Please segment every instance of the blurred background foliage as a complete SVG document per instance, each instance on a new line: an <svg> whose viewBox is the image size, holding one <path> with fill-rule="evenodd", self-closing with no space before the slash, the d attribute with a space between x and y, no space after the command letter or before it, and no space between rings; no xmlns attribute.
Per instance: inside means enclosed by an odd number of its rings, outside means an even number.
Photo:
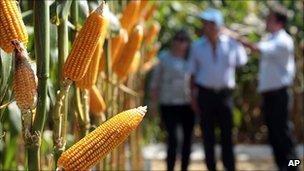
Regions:
<svg viewBox="0 0 304 171"><path fill-rule="evenodd" d="M161 30L158 38L162 45L162 49L168 48L170 44L170 40L176 31L182 28L188 29L194 41L201 36L201 22L196 16L203 10L211 6L219 9L224 13L226 26L242 34L247 36L250 41L257 42L261 36L265 34L263 20L268 8L273 3L280 3L290 10L290 17L287 30L293 37L295 44L295 53L297 68L295 83L292 88L293 94L293 103L291 116L294 124L294 132L298 141L303 143L304 139L303 130L304 123L303 118L303 91L304 87L303 72L303 50L304 46L303 5L303 1L299 0L262 1L240 0L233 1L227 0L203 0L173 1L167 0L165 1L157 1L158 6L154 18L161 23ZM239 69L237 73L237 81L238 85L234 93L235 100L234 119L235 126L234 130L235 140L236 143L267 143L267 130L264 124L260 109L260 96L256 93L258 64L258 58L251 55L250 61L246 66ZM24 166L17 165L24 159L24 150L21 134L20 112L14 101L10 87L12 82L12 70L14 62L7 54L0 50L0 123L0 135L1 139L0 146L0 153L1 169L24 169ZM50 105L54 104L55 93L58 87L57 83L58 71L57 31L56 20L56 11L51 6L51 19L54 23L51 26L51 44L50 51L51 55L50 68L48 109L46 110L50 113ZM29 34L29 43L27 47L31 58L35 59L34 53L33 1L28 0L20 0L20 6L23 18ZM143 124L143 134L145 143L164 141L164 135L161 129L159 118L147 115ZM45 169L52 169L52 152L53 150L52 133L50 129L52 125L52 119L48 118L46 129L43 134L42 148L43 158ZM83 1L79 0L80 9L79 14L79 24L81 25L88 14L90 9L94 9L97 4L98 0ZM149 81L148 75L146 85L146 103L149 104L149 95L148 91ZM68 147L73 141L73 137L68 135L67 139ZM69 29L73 30L78 27L69 22ZM199 131L195 131L196 138L200 135ZM74 106L73 100L69 100L71 104L68 106ZM72 35L68 36L72 41ZM71 41L69 41L69 47L71 47ZM74 112L68 112L70 116ZM16 148L19 144L20 148ZM113 1L108 1L114 4Z"/></svg>
<svg viewBox="0 0 304 171"><path fill-rule="evenodd" d="M269 8L276 3L283 5L289 10L289 21L286 29L293 38L295 46L295 54L297 69L294 85L292 88L293 96L293 103L291 117L294 124L294 132L299 143L304 141L303 129L304 125L303 117L303 91L304 87L303 72L303 57L304 37L303 14L303 1L293 0L267 1L259 1L249 0L243 1L239 0L235 1L225 0L208 0L204 1L196 0L190 1L162 1L159 6L155 18L161 23L161 31L158 38L162 45L161 49L167 49L170 45L170 40L176 31L180 29L187 29L190 33L193 41L201 36L201 23L197 16L203 10L209 7L217 8L222 11L225 18L225 26L236 31L245 36L252 42L258 42L263 35L267 34L265 31L264 19L267 14ZM234 134L236 143L267 143L267 129L263 122L263 117L260 110L260 96L257 91L258 56L250 55L250 59L247 65L237 70L237 87L234 93L235 108L234 111ZM164 135L160 133L160 128L155 126L150 128L146 135L151 141L163 140ZM150 122L155 124L159 124L159 118L151 118ZM200 135L199 131L195 131L196 137Z"/></svg>

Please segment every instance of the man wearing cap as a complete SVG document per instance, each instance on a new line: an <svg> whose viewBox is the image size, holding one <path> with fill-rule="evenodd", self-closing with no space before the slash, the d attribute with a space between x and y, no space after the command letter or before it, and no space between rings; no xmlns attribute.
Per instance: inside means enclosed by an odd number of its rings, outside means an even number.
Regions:
<svg viewBox="0 0 304 171"><path fill-rule="evenodd" d="M250 43L244 38L239 36L237 33L227 32L230 36L239 41L254 52L260 53L261 55L259 70L259 84L258 89L262 96L262 111L264 115L266 124L268 128L268 134L270 143L272 146L276 163L280 171L291 170L297 170L297 167L288 167L288 162L293 159L297 159L294 147L294 139L292 135L291 123L289 117L290 95L288 89L292 85L295 73L294 46L292 38L284 29L284 27L287 21L287 9L281 6L276 6L274 5L270 11L266 19L266 29L270 34L264 38L257 44Z"/></svg>
<svg viewBox="0 0 304 171"><path fill-rule="evenodd" d="M214 147L216 142L215 131L215 127L218 125L220 129L220 140L222 148L222 158L225 169L229 171L235 170L235 163L232 138L232 125L233 127L232 116L233 101L231 95L232 91L235 87L235 71L237 67L244 65L247 61L247 56L244 48L240 43L229 37L220 33L221 28L224 23L222 13L215 9L209 8L200 14L199 16L203 24L203 36L192 44L189 63L191 75L191 85L193 105L196 111L200 112L201 120L201 128L203 133L203 137L207 168L211 171L216 170L215 152Z"/></svg>

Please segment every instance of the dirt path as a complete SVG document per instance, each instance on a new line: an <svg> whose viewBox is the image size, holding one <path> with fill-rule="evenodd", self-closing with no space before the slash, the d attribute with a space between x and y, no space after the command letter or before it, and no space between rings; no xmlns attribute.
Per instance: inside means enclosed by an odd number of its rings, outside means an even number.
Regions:
<svg viewBox="0 0 304 171"><path fill-rule="evenodd" d="M269 171L276 170L276 168L271 159L267 160L260 160L252 161L254 160L248 161L238 161L237 164L237 170L247 171L258 170L265 171ZM165 160L154 160L150 162L151 169L150 167L151 171L157 171L166 170ZM203 171L207 170L205 163L202 161L193 161L190 163L189 170L190 171ZM217 165L219 170L223 170L223 167L221 162L219 161ZM177 162L175 168L175 170L180 170L180 162Z"/></svg>
<svg viewBox="0 0 304 171"><path fill-rule="evenodd" d="M251 171L255 170L264 171L272 171L277 170L274 162L272 158L271 148L267 145L248 145L236 145L235 147L236 161L237 159L236 166L237 170L246 171ZM145 160L144 169L146 170L159 171L166 170L165 157L166 159L166 148L164 144L152 144L145 147L143 153ZM198 144L193 144L192 149L191 158L191 162L188 170L195 171L202 171L207 170L206 166L204 162L204 153L202 147L202 145ZM303 166L303 156L304 150L303 145L298 145L296 149L299 157L302 156L301 159L302 163L300 167L299 171L304 171ZM219 145L216 148L216 155L218 159L220 159L220 150L221 152ZM222 161L218 160L217 169L223 170ZM180 164L179 159L176 165L175 170L180 170Z"/></svg>

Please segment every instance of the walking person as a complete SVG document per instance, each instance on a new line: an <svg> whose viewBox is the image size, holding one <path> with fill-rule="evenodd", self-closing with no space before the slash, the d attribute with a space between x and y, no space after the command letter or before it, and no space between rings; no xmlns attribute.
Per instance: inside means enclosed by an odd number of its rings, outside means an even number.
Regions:
<svg viewBox="0 0 304 171"><path fill-rule="evenodd" d="M280 171L291 170L297 170L297 167L288 167L288 163L290 159L297 159L294 147L294 139L292 135L291 124L289 116L290 110L290 106L291 97L288 89L292 86L295 74L294 45L291 36L284 30L287 20L287 10L281 6L277 6L271 9L266 19L266 31L270 33L270 34L264 37L261 42L254 44L249 42L244 38L239 36L235 33L227 33L238 40L254 52L260 53L259 80L258 89L262 96L262 110L268 130L269 141L272 147L275 161Z"/></svg>
<svg viewBox="0 0 304 171"><path fill-rule="evenodd" d="M159 56L160 63L155 67L152 77L151 89L152 103L152 108L154 114L157 108L157 104L160 104L161 119L164 124L167 135L167 157L166 162L168 171L173 171L174 169L177 153L178 138L177 135L177 127L182 126L183 140L181 154L182 161L181 162L181 170L186 171L188 167L191 150L191 142L194 123L194 114L190 105L190 89L189 84L190 75L188 72L187 58L190 44L190 38L188 34L184 29L176 33L172 40L170 49L162 51Z"/></svg>
<svg viewBox="0 0 304 171"><path fill-rule="evenodd" d="M212 171L216 170L215 150L214 148L216 143L215 130L216 126L219 126L220 130L220 139L222 150L222 158L223 164L226 170L231 171L235 170L235 159L233 150L232 133L233 122L232 121L232 117L233 100L231 95L232 91L235 87L235 71L237 67L244 65L247 61L247 56L244 48L240 43L229 37L220 33L221 28L224 24L223 17L220 11L210 8L201 13L199 17L202 21L203 27L203 36L195 42L192 45L190 53L190 70L192 75L191 78L191 91L194 108L199 111L201 118L201 127L203 135L204 148L205 152L205 159L208 170Z"/></svg>

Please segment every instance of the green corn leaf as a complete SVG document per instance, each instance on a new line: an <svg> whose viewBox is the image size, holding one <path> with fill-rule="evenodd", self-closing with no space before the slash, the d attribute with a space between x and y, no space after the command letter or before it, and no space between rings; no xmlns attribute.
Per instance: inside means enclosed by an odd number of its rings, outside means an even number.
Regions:
<svg viewBox="0 0 304 171"><path fill-rule="evenodd" d="M9 101L11 99L9 98L8 97L5 101L5 96L6 96L10 86L12 82L12 77L13 71L12 73L13 64L13 59L11 55L6 53L0 49L0 105L5 103ZM10 97L10 95L8 96Z"/></svg>

